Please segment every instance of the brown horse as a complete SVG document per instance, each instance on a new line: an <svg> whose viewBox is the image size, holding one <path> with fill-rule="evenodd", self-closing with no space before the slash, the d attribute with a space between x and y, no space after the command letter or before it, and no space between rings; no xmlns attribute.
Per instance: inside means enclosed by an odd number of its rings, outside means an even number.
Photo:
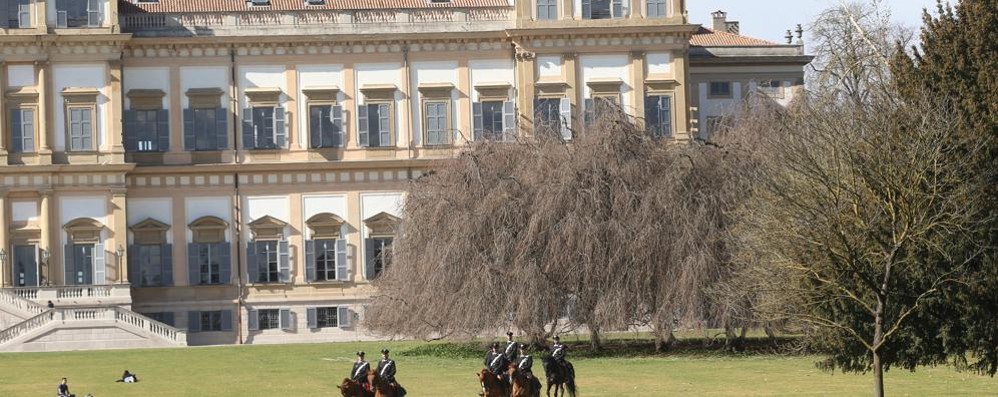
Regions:
<svg viewBox="0 0 998 397"><path fill-rule="evenodd" d="M483 388L483 397L509 397L510 395L507 385L499 380L496 375L484 367L483 369L476 374Z"/></svg>
<svg viewBox="0 0 998 397"><path fill-rule="evenodd" d="M515 363L510 363L509 365L508 374L512 380L512 384L511 397L539 397L541 386L539 380L534 376L528 376L526 372L521 372Z"/></svg>
<svg viewBox="0 0 998 397"><path fill-rule="evenodd" d="M380 377L374 369L368 371L368 381L372 388L373 394L374 397L399 397L397 386L390 383Z"/></svg>
<svg viewBox="0 0 998 397"><path fill-rule="evenodd" d="M360 382L354 381L348 378L344 378L341 384L336 386L341 392L343 397L374 397L374 393L365 389L363 385Z"/></svg>

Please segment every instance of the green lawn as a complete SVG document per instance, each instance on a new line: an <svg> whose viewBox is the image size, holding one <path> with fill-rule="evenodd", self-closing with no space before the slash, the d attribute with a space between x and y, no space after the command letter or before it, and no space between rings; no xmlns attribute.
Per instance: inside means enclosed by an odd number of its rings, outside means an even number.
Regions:
<svg viewBox="0 0 998 397"><path fill-rule="evenodd" d="M383 345L397 352L417 346L417 342L392 342L388 343L347 343L265 346L234 346L148 350L13 354L0 354L0 396L53 396L59 378L68 376L73 392L80 396L91 393L96 397L161 396L339 396L336 386L349 371L354 352L361 349L373 357ZM834 395L859 396L871 394L871 376L820 372L814 366L815 357L743 356L668 355L663 357L575 359L581 396L668 396L673 395L766 396ZM411 396L475 396L479 387L474 375L481 365L476 359L452 360L421 356L398 356L399 379L409 390ZM887 394L898 396L965 395L969 396L998 395L998 379L956 372L948 368L925 368L917 372L891 371L886 375ZM136 384L114 383L124 369L136 372L142 380ZM538 362L536 372L543 373Z"/></svg>

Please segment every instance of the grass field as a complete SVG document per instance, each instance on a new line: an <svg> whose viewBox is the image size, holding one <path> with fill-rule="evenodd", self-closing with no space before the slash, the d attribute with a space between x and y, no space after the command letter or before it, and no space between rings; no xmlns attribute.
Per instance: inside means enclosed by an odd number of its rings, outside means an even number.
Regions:
<svg viewBox="0 0 998 397"><path fill-rule="evenodd" d="M68 377L73 392L79 396L91 393L96 397L203 396L339 396L336 386L349 372L354 351L365 350L371 359L383 345L399 353L424 345L417 342L388 342L384 343L340 343L304 345L236 346L171 349L57 353L0 354L0 396L54 396L59 377ZM715 354L705 355L674 354L654 357L574 359L579 379L580 396L782 396L821 395L862 396L871 394L871 376L822 372L814 368L815 357L754 355L739 356ZM474 374L482 365L476 358L448 359L425 356L402 355L396 358L399 368L398 378L413 396L475 396L479 388ZM914 373L895 370L886 375L887 394L895 396L977 396L998 395L998 379L956 372L948 368L926 368ZM124 369L137 372L142 382L134 384L114 383ZM535 369L540 376L543 372L538 362Z"/></svg>

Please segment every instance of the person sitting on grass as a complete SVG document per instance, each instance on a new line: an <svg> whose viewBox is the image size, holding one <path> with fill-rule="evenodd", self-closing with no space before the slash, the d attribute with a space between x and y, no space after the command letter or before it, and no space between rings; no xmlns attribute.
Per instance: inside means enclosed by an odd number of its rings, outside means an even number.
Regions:
<svg viewBox="0 0 998 397"><path fill-rule="evenodd" d="M75 394L71 394L69 388L67 378L63 377L61 381L57 388L57 397L75 397Z"/></svg>
<svg viewBox="0 0 998 397"><path fill-rule="evenodd" d="M121 378L121 379L115 381L117 382L130 383L134 383L138 382L138 378L135 374L131 373L127 370L125 370Z"/></svg>

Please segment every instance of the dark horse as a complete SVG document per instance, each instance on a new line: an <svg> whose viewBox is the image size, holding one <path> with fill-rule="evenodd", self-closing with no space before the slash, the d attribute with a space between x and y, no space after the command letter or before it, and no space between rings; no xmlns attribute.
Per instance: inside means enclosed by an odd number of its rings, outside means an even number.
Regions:
<svg viewBox="0 0 998 397"><path fill-rule="evenodd" d="M547 382L546 395L550 397L551 387L555 385L555 397L559 396L559 389L563 397L566 389L571 397L575 397L576 391L574 367L566 361L564 366L558 363L553 357L546 356L542 358L543 366Z"/></svg>
<svg viewBox="0 0 998 397"><path fill-rule="evenodd" d="M344 378L341 384L336 387L341 391L343 397L374 397L374 393L365 389L363 385L359 382L357 382L347 378Z"/></svg>
<svg viewBox="0 0 998 397"><path fill-rule="evenodd" d="M387 381L381 378L374 369L370 369L368 373L368 381L372 388L375 397L397 397L400 395L397 384L391 384Z"/></svg>

